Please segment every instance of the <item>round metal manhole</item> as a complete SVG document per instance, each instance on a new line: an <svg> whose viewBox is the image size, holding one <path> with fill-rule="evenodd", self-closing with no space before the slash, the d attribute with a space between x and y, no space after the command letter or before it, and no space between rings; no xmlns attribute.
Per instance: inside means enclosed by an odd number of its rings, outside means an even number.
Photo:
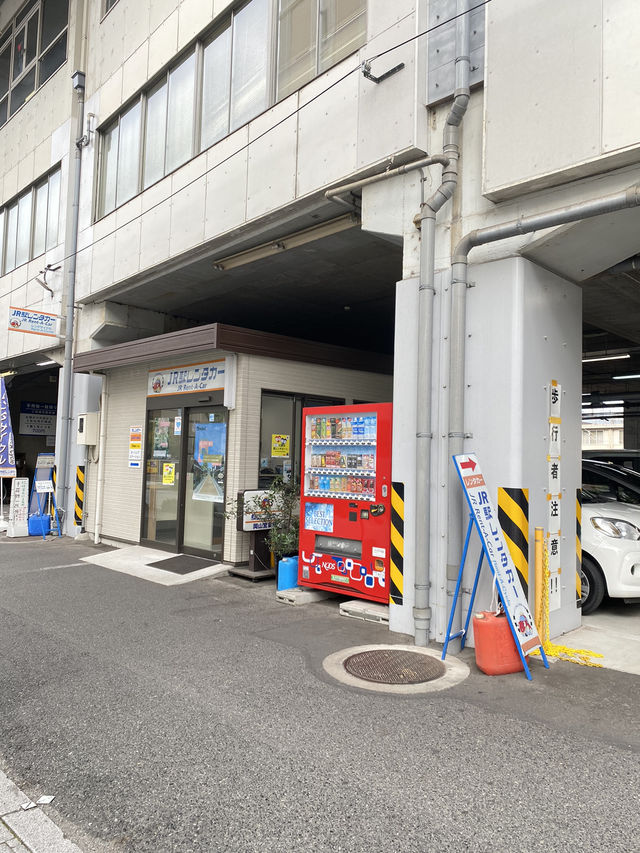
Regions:
<svg viewBox="0 0 640 853"><path fill-rule="evenodd" d="M344 667L348 673L358 678L368 681L383 684L419 684L435 680L445 675L446 668L443 662L435 658L416 652L399 649L375 649L357 653L350 656L344 661Z"/></svg>

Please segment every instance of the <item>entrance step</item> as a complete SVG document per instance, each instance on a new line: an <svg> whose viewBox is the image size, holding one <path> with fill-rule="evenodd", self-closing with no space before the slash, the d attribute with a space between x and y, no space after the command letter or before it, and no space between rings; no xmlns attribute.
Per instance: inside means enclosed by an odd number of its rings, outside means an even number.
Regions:
<svg viewBox="0 0 640 853"><path fill-rule="evenodd" d="M241 577L253 581L258 581L273 578L275 577L275 570L271 569L267 569L253 570L247 567L241 567L233 567L228 569L229 574Z"/></svg>
<svg viewBox="0 0 640 853"><path fill-rule="evenodd" d="M384 624L388 624L389 620L389 610L388 606L362 600L350 600L341 603L339 609L341 615L366 621Z"/></svg>

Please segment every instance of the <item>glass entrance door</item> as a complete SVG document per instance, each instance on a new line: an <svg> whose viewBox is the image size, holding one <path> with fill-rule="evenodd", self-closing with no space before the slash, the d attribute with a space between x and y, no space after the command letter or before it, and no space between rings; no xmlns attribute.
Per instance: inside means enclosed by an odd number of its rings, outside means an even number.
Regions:
<svg viewBox="0 0 640 853"><path fill-rule="evenodd" d="M222 405L187 409L185 483L183 549L204 552L222 560L222 544L224 523L226 447L227 432L226 411Z"/></svg>
<svg viewBox="0 0 640 853"><path fill-rule="evenodd" d="M145 464L146 468L145 491L145 500L143 512L142 538L169 548L173 546L177 548L179 541L179 495L181 480L181 450L182 410L178 408L152 409L148 414Z"/></svg>

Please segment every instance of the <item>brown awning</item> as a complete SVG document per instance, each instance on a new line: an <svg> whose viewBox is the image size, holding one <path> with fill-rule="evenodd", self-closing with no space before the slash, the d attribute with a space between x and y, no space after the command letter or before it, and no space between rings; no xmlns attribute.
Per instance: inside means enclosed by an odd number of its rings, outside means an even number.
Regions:
<svg viewBox="0 0 640 853"><path fill-rule="evenodd" d="M217 323L141 339L77 354L74 359L74 372L104 371L118 367L159 359L182 358L201 351L218 350L235 353L241 353L378 373L391 374L393 370L393 360L391 355L364 351Z"/></svg>

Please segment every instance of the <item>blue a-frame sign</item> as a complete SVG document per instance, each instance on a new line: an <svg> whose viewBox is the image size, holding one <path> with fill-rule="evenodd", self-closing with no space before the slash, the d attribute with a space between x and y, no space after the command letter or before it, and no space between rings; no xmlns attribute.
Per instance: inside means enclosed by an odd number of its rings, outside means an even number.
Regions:
<svg viewBox="0 0 640 853"><path fill-rule="evenodd" d="M460 646L464 647L483 560L486 555L527 679L532 680L525 655L538 648L546 669L548 662L515 567L507 546L481 470L475 453L452 456L470 511L470 516L442 654L444 661L450 640L462 637ZM461 586L471 533L474 525L480 537L482 548L476 572L464 628L452 635L451 631L455 609Z"/></svg>

